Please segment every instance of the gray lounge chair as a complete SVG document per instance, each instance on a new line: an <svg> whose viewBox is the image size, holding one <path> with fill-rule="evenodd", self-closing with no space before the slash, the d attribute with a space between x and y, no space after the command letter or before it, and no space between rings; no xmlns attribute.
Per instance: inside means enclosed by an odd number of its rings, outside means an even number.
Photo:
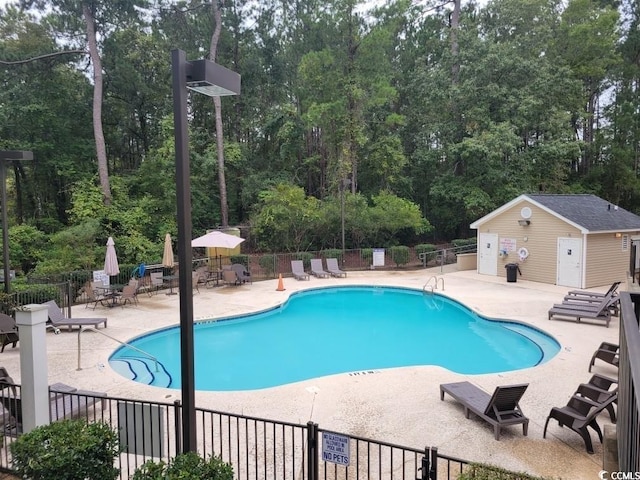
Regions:
<svg viewBox="0 0 640 480"><path fill-rule="evenodd" d="M603 299L603 298L611 295L615 295L619 286L621 282L619 281L613 283L606 293L595 292L584 290L575 290L569 291L567 296L565 296L565 300L569 297L587 298L596 299Z"/></svg>
<svg viewBox="0 0 640 480"><path fill-rule="evenodd" d="M618 301L618 297L609 296L602 299L600 303L596 304L580 305L576 305L564 303L555 305L549 310L548 315L549 320L556 317L564 317L564 319L575 319L578 323L583 319L587 319L604 321L608 328L611 318L611 310L613 305Z"/></svg>
<svg viewBox="0 0 640 480"><path fill-rule="evenodd" d="M519 384L496 387L493 396L467 381L440 385L440 398L444 401L444 394L447 393L456 400L463 405L466 419L471 411L485 421L493 425L495 439L499 440L501 427L522 423L523 429L523 435L527 436L529 419L524 415L519 406L519 402L527 388L529 384Z"/></svg>
<svg viewBox="0 0 640 480"><path fill-rule="evenodd" d="M311 259L311 274L312 274L316 277L321 278L325 278L329 276L329 273L325 272L323 268L321 259Z"/></svg>
<svg viewBox="0 0 640 480"><path fill-rule="evenodd" d="M91 412L95 415L97 405L101 405L102 410L107 406L101 401L106 397L106 393L86 390L80 390L62 383L56 383L49 387L50 396L49 405L50 421L56 421L71 418L88 418ZM13 381L10 376L0 375L0 401L6 412L3 417L5 434L20 433L22 429L22 409L21 398Z"/></svg>
<svg viewBox="0 0 640 480"><path fill-rule="evenodd" d="M596 359L599 359L616 367L618 367L619 363L619 345L608 342L602 342L598 349L594 353L590 362L588 370L591 373L591 369L594 365Z"/></svg>
<svg viewBox="0 0 640 480"><path fill-rule="evenodd" d="M604 402L598 403L579 395L572 396L566 406L562 407L553 407L550 412L546 420L543 432L543 438L546 438L546 433L549 421L552 418L558 421L560 426L566 426L577 433L583 438L587 452L591 454L594 452L590 435L588 429L590 427L597 432L601 443L603 438L601 430L596 420L598 415L612 404L617 401L617 393L608 397Z"/></svg>
<svg viewBox="0 0 640 480"><path fill-rule="evenodd" d="M0 352L4 352L5 346L12 343L12 348L15 348L18 341L19 340L17 327L15 321L11 316L1 313L0 314L0 343L2 344Z"/></svg>
<svg viewBox="0 0 640 480"><path fill-rule="evenodd" d="M616 424L616 416L614 406L617 402L618 385L618 381L595 373L591 378L588 383L584 383L580 384L575 394L580 395L599 404L607 402L611 396L615 395L616 397L613 403L608 403L605 408L608 412L612 422Z"/></svg>
<svg viewBox="0 0 640 480"><path fill-rule="evenodd" d="M243 264L236 263L231 265L231 269L236 272L237 278L240 283L245 283L247 282L252 283L252 277L250 273Z"/></svg>
<svg viewBox="0 0 640 480"><path fill-rule="evenodd" d="M66 327L70 330L74 327L82 328L84 326L93 326L97 329L100 324L104 324L105 329L107 326L107 318L65 318L64 313L57 304L54 299L44 303L48 308L49 323L53 326L59 328Z"/></svg>
<svg viewBox="0 0 640 480"><path fill-rule="evenodd" d="M331 276L336 277L346 277L347 273L339 268L338 263L336 258L327 258L326 261L327 266L327 270Z"/></svg>
<svg viewBox="0 0 640 480"><path fill-rule="evenodd" d="M291 264L292 274L296 280L309 280L311 276L304 271L304 265L302 260L291 260Z"/></svg>

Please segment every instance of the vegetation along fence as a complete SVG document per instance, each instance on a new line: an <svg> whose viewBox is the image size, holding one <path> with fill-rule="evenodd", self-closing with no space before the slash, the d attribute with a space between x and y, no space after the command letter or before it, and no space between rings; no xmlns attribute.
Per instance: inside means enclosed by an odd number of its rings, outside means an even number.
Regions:
<svg viewBox="0 0 640 480"><path fill-rule="evenodd" d="M302 260L306 270L310 270L310 259L315 258L337 258L341 268L348 271L376 269L401 269L439 267L456 262L457 256L464 253L472 253L476 251L475 238L437 247L432 244L424 244L413 247L398 246L385 249L385 265L372 267L374 249L344 250L338 249L315 252L239 255L226 258L199 258L194 260L193 269L207 263L211 269L218 269L229 263L242 263L250 272L254 281L277 278L280 273L285 277L291 276L291 260ZM18 306L33 303L42 303L54 299L62 308L90 301L84 289L93 276L93 271L81 270L44 278L29 278L27 284L15 282L11 285L17 290L7 296L0 294L0 311L11 315ZM139 265L120 265L121 273L111 279L112 283L126 284ZM155 271L168 271L161 265L147 265L144 280L148 278L149 273Z"/></svg>
<svg viewBox="0 0 640 480"><path fill-rule="evenodd" d="M339 479L418 480L457 479L468 463L463 460L439 454L436 448L416 449L321 429L316 423L300 424L281 422L211 410L197 409L196 415L198 446L198 453L202 456L216 455L233 466L235 478L239 480L276 480L297 479L302 480ZM53 418L62 419L71 417L104 422L118 432L122 452L117 459L116 467L120 470L120 479L127 479L148 459L167 461L181 451L180 432L181 408L179 402L161 403L90 395L86 392L80 393L57 392L52 387L52 397L66 399L51 403L58 406L51 413ZM2 389L3 414L0 418L4 426L5 437L0 452L0 471L12 472L10 446L20 433L18 408L21 388L17 386L15 391L9 388Z"/></svg>

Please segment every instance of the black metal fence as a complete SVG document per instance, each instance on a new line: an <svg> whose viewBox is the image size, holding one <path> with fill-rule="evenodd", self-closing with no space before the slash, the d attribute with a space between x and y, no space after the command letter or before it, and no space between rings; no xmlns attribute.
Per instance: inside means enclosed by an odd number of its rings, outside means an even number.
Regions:
<svg viewBox="0 0 640 480"><path fill-rule="evenodd" d="M328 479L411 480L456 480L467 464L464 460L439 454L436 448L417 449L321 429L317 424L310 422L305 425L271 420L211 410L196 409L197 449L201 456L216 455L233 466L235 478L239 480L284 480L289 479L312 480ZM92 395L88 392L58 392L51 389L51 416L56 419L77 418L106 423L119 433L120 444L123 449L116 462L121 479L128 479L146 461L151 459L167 461L181 451L180 425L181 415L179 402L169 403L153 402ZM4 388L1 397L4 408L0 419L4 426L5 440L0 450L0 471L12 472L10 446L20 434L21 413L19 409L20 387Z"/></svg>
<svg viewBox="0 0 640 480"><path fill-rule="evenodd" d="M252 280L256 281L276 278L281 274L285 277L291 277L291 260L302 260L308 271L310 258L324 258L329 257L338 258L341 269L349 271L368 270L373 268L373 249L357 249L355 250L335 250L314 252L242 255L225 258L200 258L194 260L193 269L209 263L211 268L221 268L224 263L236 262L243 263L251 273ZM0 309L2 313L12 314L15 308L25 304L38 303L54 300L63 308L91 302L90 297L86 292L93 273L88 270L64 273L50 278L37 278L29 279L29 288L14 292L6 298L0 299ZM447 245L439 249L426 251L416 248L401 247L396 250L390 249L385 253L385 265L374 268L386 270L439 267L456 262L459 254L476 252L476 243L470 243L462 246ZM120 274L112 279L112 283L127 284L132 275L135 267L123 269ZM149 272L166 270L159 264L146 266L146 274L141 283L141 289L148 284Z"/></svg>
<svg viewBox="0 0 640 480"><path fill-rule="evenodd" d="M619 369L618 378L619 382L618 405L618 419L616 429L618 445L618 452L619 472L640 472L640 321L640 294L636 293L622 292L620 296L621 315L620 320Z"/></svg>

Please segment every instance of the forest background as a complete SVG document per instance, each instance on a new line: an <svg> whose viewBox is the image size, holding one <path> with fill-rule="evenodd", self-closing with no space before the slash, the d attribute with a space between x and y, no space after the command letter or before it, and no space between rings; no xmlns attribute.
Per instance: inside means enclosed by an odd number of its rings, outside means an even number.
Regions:
<svg viewBox="0 0 640 480"><path fill-rule="evenodd" d="M592 193L640 214L640 4L633 0L495 0L488 3L392 0L379 6L353 0L168 1L122 0L21 0L0 7L0 150L33 150L35 160L8 165L10 262L18 271L43 273L100 268L107 236L114 236L120 261L153 263L161 258L165 233L176 235L175 169L170 54L175 47L186 51L188 60L207 57L242 75L242 95L214 100L201 95L189 96L193 235L218 227L242 226L252 250L264 252L296 252L340 247L343 217L346 248L377 247L445 241L472 235L468 224L522 193Z"/></svg>

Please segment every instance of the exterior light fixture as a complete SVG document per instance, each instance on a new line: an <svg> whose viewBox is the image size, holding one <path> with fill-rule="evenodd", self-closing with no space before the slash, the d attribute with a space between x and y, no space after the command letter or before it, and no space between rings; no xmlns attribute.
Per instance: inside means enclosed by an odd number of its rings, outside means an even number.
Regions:
<svg viewBox="0 0 640 480"><path fill-rule="evenodd" d="M0 193L2 208L2 227L4 276L4 293L10 294L10 267L8 239L8 221L6 183L6 168L7 162L16 161L33 160L33 152L29 151L0 151Z"/></svg>
<svg viewBox="0 0 640 480"><path fill-rule="evenodd" d="M192 279L192 247L191 196L188 133L187 88L209 96L236 95L240 93L240 75L208 60L187 61L185 51L175 49L171 52L172 64L172 86L174 102L174 122L178 240L180 336L181 359L182 431L182 449L184 453L197 451L195 400L194 351Z"/></svg>

